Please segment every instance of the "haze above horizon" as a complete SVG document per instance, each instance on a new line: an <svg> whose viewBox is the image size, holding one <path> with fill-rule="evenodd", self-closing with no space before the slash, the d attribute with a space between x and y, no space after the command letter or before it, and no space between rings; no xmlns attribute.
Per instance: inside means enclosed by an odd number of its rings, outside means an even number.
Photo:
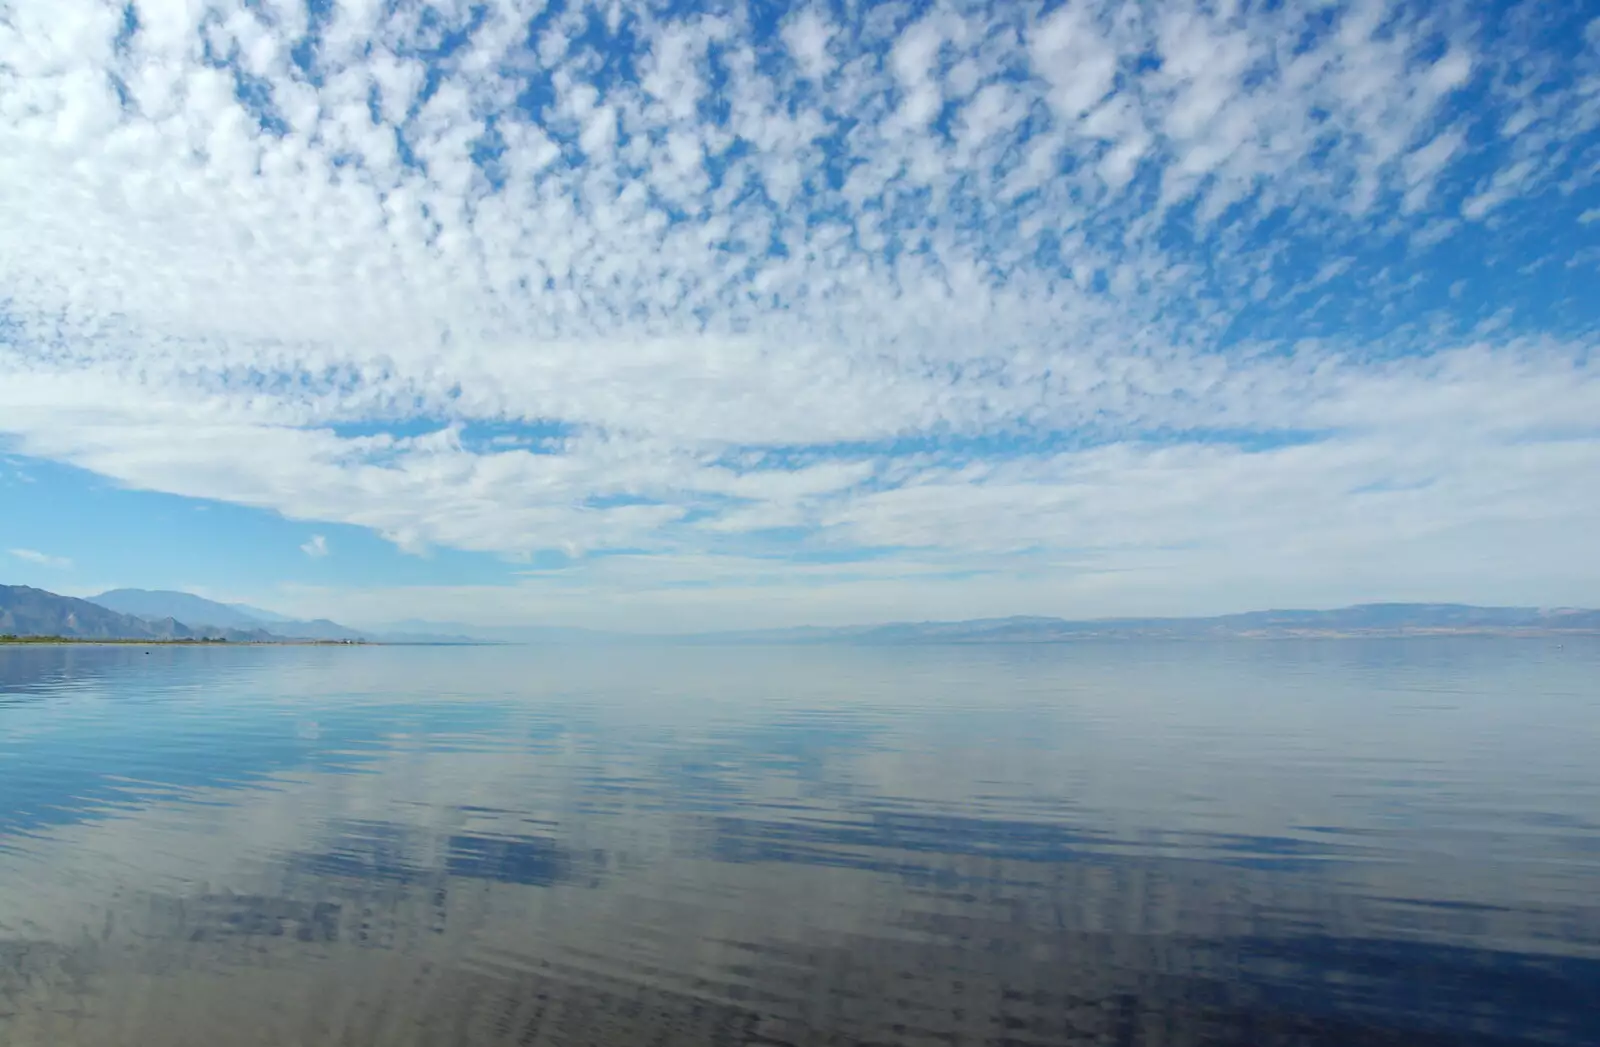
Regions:
<svg viewBox="0 0 1600 1047"><path fill-rule="evenodd" d="M1585 4L828 3L783 5L492 0L210 0L205 4L61 0L14 5L0 32L0 580L83 597L114 588L176 589L307 618L704 630L1040 615L1084 620L1410 601L1551 607L1600 605L1600 376L1600 18Z"/></svg>

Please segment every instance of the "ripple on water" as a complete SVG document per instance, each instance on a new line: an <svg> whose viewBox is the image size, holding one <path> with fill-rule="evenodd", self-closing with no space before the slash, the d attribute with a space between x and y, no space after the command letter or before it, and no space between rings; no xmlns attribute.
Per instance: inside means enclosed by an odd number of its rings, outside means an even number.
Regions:
<svg viewBox="0 0 1600 1047"><path fill-rule="evenodd" d="M1085 644L1036 649L673 649L579 652L527 649L0 649L0 1041L10 1044L224 1045L755 1044L1568 1045L1600 1043L1600 773L1589 748L1600 727L1600 647L1440 641L1395 644Z"/></svg>

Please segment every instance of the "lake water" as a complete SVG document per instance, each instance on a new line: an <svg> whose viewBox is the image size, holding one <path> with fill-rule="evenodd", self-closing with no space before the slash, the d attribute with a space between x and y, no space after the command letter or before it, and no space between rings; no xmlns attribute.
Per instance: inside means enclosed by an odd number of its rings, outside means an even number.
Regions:
<svg viewBox="0 0 1600 1047"><path fill-rule="evenodd" d="M1471 1045L1600 1043L1600 642L1445 640L1145 643L897 649L652 647L561 651L526 648L0 648L0 1044L18 1045L590 1045L763 1044Z"/></svg>

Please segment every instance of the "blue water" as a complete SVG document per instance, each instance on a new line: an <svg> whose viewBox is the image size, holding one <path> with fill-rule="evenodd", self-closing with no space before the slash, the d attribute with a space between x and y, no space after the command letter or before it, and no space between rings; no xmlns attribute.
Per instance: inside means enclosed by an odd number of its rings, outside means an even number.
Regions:
<svg viewBox="0 0 1600 1047"><path fill-rule="evenodd" d="M1600 643L1581 640L1130 642L978 647L260 648L0 647L0 1044L413 1044L1600 1044Z"/></svg>

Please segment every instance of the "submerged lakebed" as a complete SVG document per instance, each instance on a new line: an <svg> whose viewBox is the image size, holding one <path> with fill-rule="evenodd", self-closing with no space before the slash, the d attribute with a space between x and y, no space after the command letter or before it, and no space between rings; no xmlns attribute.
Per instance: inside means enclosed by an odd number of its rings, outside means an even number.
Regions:
<svg viewBox="0 0 1600 1047"><path fill-rule="evenodd" d="M20 645L0 650L0 1040L9 1045L456 1044L1592 1044L1600 1036L1600 774L1600 642L1523 639L1416 639L1379 641L1142 642L912 648L644 646L622 649Z"/></svg>

